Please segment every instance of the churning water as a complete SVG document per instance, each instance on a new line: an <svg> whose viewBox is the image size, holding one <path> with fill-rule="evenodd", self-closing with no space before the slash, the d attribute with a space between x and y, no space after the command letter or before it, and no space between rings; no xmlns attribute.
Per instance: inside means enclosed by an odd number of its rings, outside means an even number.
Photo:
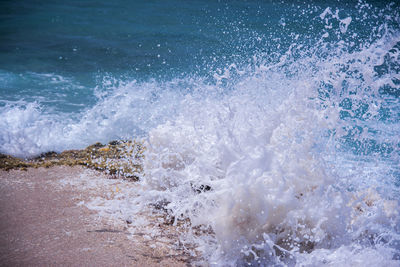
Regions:
<svg viewBox="0 0 400 267"><path fill-rule="evenodd" d="M32 2L2 3L0 58L0 152L27 157L47 151L83 147L98 141L105 142L115 139L142 138L147 147L142 180L146 190L125 209L126 214L134 214L149 204L161 203L176 222L186 226L181 240L194 243L210 265L294 266L398 266L400 262L400 80L400 9L398 3L321 1L317 3L249 1L158 1L129 3L121 0L110 3L96 1L42 4Z"/></svg>

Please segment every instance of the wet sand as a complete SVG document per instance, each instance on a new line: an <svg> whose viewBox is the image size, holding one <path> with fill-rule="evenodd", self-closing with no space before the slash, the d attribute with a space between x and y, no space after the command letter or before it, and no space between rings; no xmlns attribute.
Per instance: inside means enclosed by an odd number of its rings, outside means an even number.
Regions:
<svg viewBox="0 0 400 267"><path fill-rule="evenodd" d="M161 234L147 239L123 219L105 215L98 211L88 208L86 204L95 199L105 200L116 198L119 193L132 187L135 183L116 179L112 180L104 174L79 167L56 166L49 168L30 168L26 171L17 170L5 171L0 171L0 266L146 266L190 266L193 259L186 252L180 251L172 246L178 242L176 234Z"/></svg>

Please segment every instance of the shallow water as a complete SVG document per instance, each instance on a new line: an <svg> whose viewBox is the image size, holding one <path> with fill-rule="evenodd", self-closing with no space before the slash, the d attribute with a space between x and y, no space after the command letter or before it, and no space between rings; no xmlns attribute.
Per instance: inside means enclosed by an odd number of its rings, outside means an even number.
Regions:
<svg viewBox="0 0 400 267"><path fill-rule="evenodd" d="M294 266L350 266L361 264L397 266L400 259L399 213L400 155L400 60L400 8L397 3L363 2L342 3L323 1L314 4L254 1L167 1L136 2L116 1L109 3L97 1L42 4L30 2L2 2L0 20L0 113L0 152L27 157L51 150L59 151L71 148L81 148L98 141L105 142L115 139L142 138L148 147L142 184L149 189L124 210L128 217L147 205L161 201L177 220L191 221L181 241L194 242L211 265ZM200 236L191 233L200 226L212 231Z"/></svg>

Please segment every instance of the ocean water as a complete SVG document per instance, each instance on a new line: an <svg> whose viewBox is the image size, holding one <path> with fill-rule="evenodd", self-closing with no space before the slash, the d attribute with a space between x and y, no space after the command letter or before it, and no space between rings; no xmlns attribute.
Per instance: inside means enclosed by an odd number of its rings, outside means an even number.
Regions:
<svg viewBox="0 0 400 267"><path fill-rule="evenodd" d="M0 6L0 152L22 157L34 156L47 151L60 151L118 139L142 139L147 148L141 184L147 189L123 208L127 217L155 204L164 206L176 224L184 227L180 242L194 244L206 264L217 266L400 266L400 4L395 1L234 1L129 1L1 1Z"/></svg>

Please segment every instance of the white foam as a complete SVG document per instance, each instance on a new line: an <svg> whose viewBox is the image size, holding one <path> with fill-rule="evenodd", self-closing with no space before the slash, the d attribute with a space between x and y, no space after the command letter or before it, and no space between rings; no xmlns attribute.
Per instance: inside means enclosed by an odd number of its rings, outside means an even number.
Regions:
<svg viewBox="0 0 400 267"><path fill-rule="evenodd" d="M45 110L37 103L10 104L0 108L0 152L23 157L33 156L48 151L61 151L66 149L81 148L96 142L106 142L116 139L128 139L140 137L157 124L174 115L179 107L181 96L173 87L179 85L180 81L172 81L166 84L154 82L139 84L135 82L120 83L116 89L105 98L100 100L94 107L88 109L75 119L70 114L56 113Z"/></svg>
<svg viewBox="0 0 400 267"><path fill-rule="evenodd" d="M246 264L266 266L276 264L307 266L324 265L328 266L341 265L385 264L389 266L397 264L399 235L398 195L390 175L384 169L390 167L384 158L369 156L358 156L357 161L375 161L375 168L371 168L370 164L362 164L353 175L342 174L355 168L348 155L340 149L356 125L368 125L369 129L375 129L379 124L376 107L385 102L374 93L380 88L375 83L390 83L386 76L377 78L372 70L390 48L399 42L399 38L392 35L392 39L385 37L366 48L350 53L338 48L337 54L326 60L310 57L294 60L289 53L279 64L259 66L254 74L246 77L236 84L234 90L218 99L213 98L197 99L187 96L182 100L180 114L172 120L158 126L150 131L146 148L144 185L148 189L141 199L143 203L163 202L176 220L191 220L189 228L201 226L212 230L213 234L205 236L187 235L188 240L195 240L205 256L214 265L239 265ZM387 141L396 146L392 127L386 132L382 130L377 136L374 130L364 131L362 135L352 135L354 142L368 143L370 139ZM341 112L347 110L340 105L347 98L353 101L353 118L348 120L341 118ZM333 87L330 98L321 97L318 92L322 82ZM367 116L360 119L356 117L356 107L368 104ZM344 66L351 71L362 73L363 80L339 71ZM302 69L293 75L286 74L294 69ZM352 84L347 88L342 86L344 80ZM350 163L347 168L342 162ZM374 190L376 183L380 188Z"/></svg>
<svg viewBox="0 0 400 267"><path fill-rule="evenodd" d="M250 66L241 67L232 65L214 75L215 83L207 83L201 78L188 78L166 82L122 82L108 93L97 92L99 103L75 120L60 115L52 116L42 111L38 105L6 106L1 110L0 125L0 150L17 155L32 155L48 150L59 150L87 145L94 142L142 135L147 137L142 191L133 190L123 209L115 203L94 203L107 206L107 212L119 212L127 216L134 216L155 205L162 205L175 220L186 223L186 231L181 235L182 241L194 241L211 265L241 265L248 264L264 266L279 264L304 266L365 265L398 265L400 232L398 176L398 146L399 122L395 119L399 101L378 91L386 84L397 88L393 79L399 75L393 72L378 75L375 69L397 55L395 47L400 41L398 31L390 31L374 36L374 42L363 44L356 48L342 39L335 43L324 43L324 37L349 33L356 18L339 19L339 11L328 8L320 16L327 27L314 48L295 43L275 61L267 63L262 54L256 56ZM381 115L383 108L395 115L382 123ZM194 234L197 226L207 230L202 235ZM229 88L223 84L236 75ZM144 218L140 223L147 225Z"/></svg>

